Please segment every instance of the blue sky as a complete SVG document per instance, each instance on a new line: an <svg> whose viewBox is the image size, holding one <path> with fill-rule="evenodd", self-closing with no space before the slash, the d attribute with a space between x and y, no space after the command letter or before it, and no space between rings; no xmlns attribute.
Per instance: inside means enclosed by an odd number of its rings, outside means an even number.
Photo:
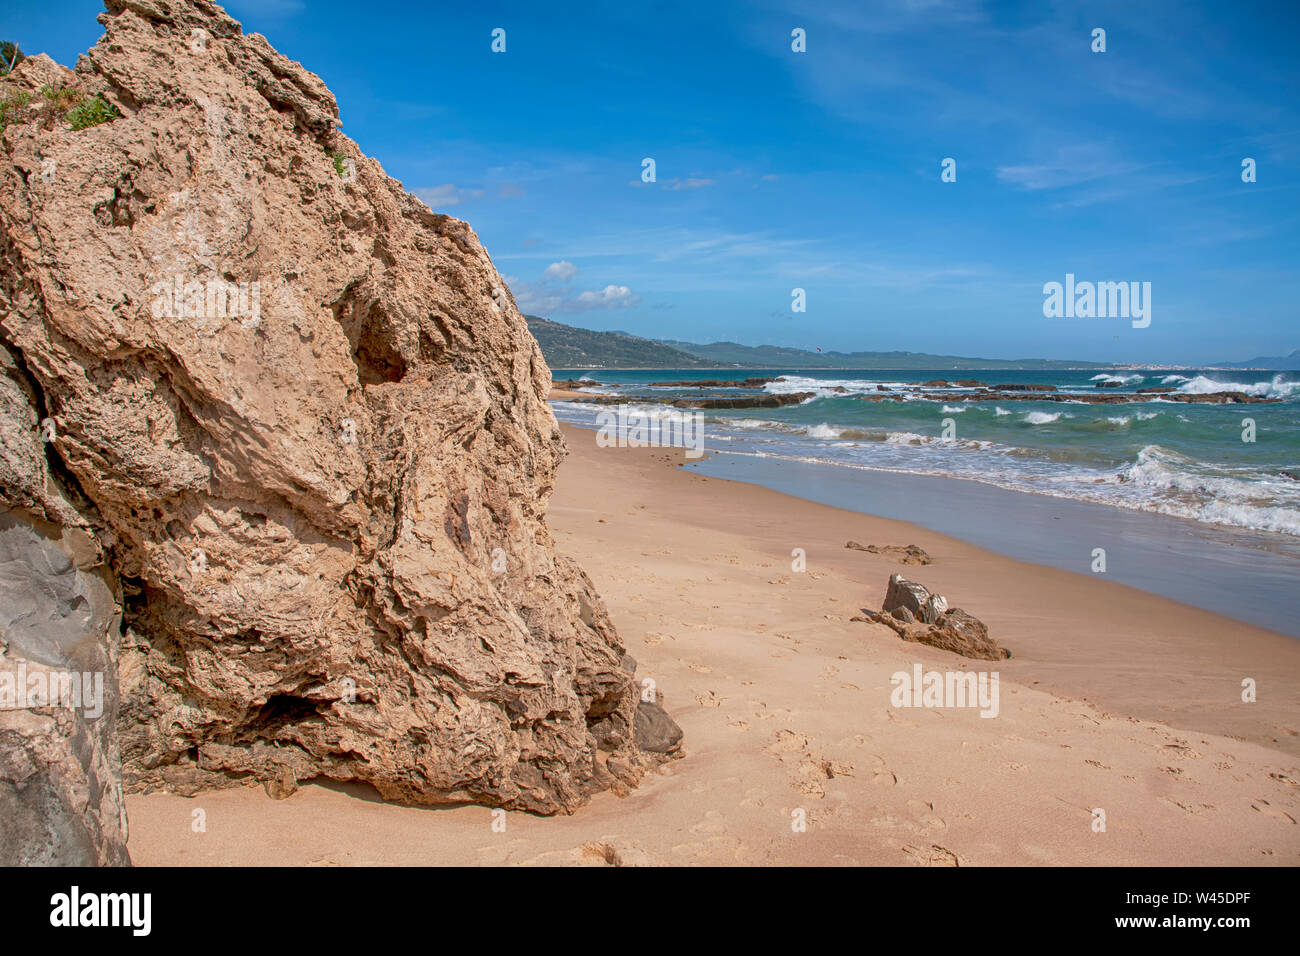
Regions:
<svg viewBox="0 0 1300 956"><path fill-rule="evenodd" d="M1300 339L1300 3L1080 3L917 0L841 3L427 4L238 0L228 12L325 79L339 100L344 130L410 191L474 226L523 308L567 323L657 337L830 349L909 350L965 355L1195 363L1291 352ZM98 2L26 4L0 14L0 35L68 64L100 35ZM1044 318L1044 282L1078 280L1151 282L1152 322L1139 330L1121 318ZM807 312L791 312L791 289L806 289ZM1257 183L1241 182L1244 157L1257 160ZM956 159L957 182L941 182L941 161ZM1106 29L1106 53L1091 52L1093 28ZM491 52L493 28L506 30L506 52ZM806 30L806 53L790 49L794 28ZM657 182L641 182L645 157L655 159Z"/></svg>

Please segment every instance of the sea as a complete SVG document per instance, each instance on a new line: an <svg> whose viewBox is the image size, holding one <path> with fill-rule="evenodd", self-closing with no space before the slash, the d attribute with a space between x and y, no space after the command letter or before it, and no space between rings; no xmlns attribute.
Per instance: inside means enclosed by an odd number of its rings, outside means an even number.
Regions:
<svg viewBox="0 0 1300 956"><path fill-rule="evenodd" d="M665 420L697 412L668 407L645 399L807 392L812 397L785 407L703 410L705 461L687 466L704 473L754 483L843 508L911 521L1011 556L1087 572L1092 542L1108 533L1128 565L1110 573L1125 583L1300 636L1300 372L1269 370L845 370L767 369L615 370L555 369L554 377L594 380L593 394L619 397L632 409ZM962 400L974 387L914 387L938 379L979 381L988 385L1052 385L1065 401ZM1222 391L1279 400L1275 403L1218 405L1178 402L1167 396ZM594 429L602 406L576 401L553 403L557 419ZM754 377L780 379L755 388L698 388L654 383ZM1069 397L1103 393L1124 396L1123 404L1088 404ZM1137 394L1139 388L1170 388L1173 393ZM860 396L884 395L898 401L864 401ZM966 490L954 494L952 480L964 481Z"/></svg>
<svg viewBox="0 0 1300 956"><path fill-rule="evenodd" d="M811 392L815 397L786 408L704 411L706 450L821 463L851 468L966 478L1010 489L1169 514L1215 524L1300 537L1300 372L1206 370L1109 372L1083 371L964 371L687 370L574 370L555 371L555 377L589 378L602 382L599 393L624 395L633 407L640 396L671 397L702 394L698 388L654 387L653 382L778 377L760 389L707 389L709 397L746 394ZM1097 394L1097 382L1120 382L1105 393L1124 395L1129 402L1121 405L1042 401L966 401L956 397L974 388L925 388L926 395L952 395L952 401L923 398L905 389L936 379L976 379L988 384L1047 384L1068 395ZM1164 386L1185 394L1229 391L1282 400L1277 404L1223 405L1179 403L1157 395L1137 395L1137 388ZM556 408L559 418L581 424L600 407L570 402ZM683 411L643 404L644 413L670 417ZM864 402L857 396L896 396L900 401Z"/></svg>

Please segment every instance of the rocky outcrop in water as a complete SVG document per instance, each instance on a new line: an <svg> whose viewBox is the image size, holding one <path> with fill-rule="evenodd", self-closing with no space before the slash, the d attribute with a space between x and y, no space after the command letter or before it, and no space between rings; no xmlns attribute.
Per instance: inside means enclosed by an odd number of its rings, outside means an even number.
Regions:
<svg viewBox="0 0 1300 956"><path fill-rule="evenodd" d="M104 36L69 72L41 56L26 59L0 86L19 105L0 136L0 340L25 391L7 395L5 427L27 441L18 455L5 448L2 495L27 529L13 546L21 563L53 541L79 540L71 592L99 577L123 618L103 624L99 596L78 640L108 673L121 639L119 735L126 789L187 792L255 782L282 796L312 776L370 782L385 798L426 804L471 801L544 813L574 810L595 791L633 786L652 760L633 742L638 700L620 640L586 574L556 551L544 517L564 443L545 400L551 375L501 276L469 226L418 202L340 131L336 102L321 80L205 1L108 0ZM106 831L113 806L91 754L83 793ZM88 126L45 108L42 87L90 110ZM71 572L51 556L41 578ZM111 761L114 742L102 733L94 742ZM49 441L36 443L41 420L49 420Z"/></svg>

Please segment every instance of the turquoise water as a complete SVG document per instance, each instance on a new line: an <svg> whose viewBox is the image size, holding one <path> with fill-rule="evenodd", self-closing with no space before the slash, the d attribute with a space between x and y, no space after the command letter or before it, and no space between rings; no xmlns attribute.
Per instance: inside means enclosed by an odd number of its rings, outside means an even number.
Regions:
<svg viewBox="0 0 1300 956"><path fill-rule="evenodd" d="M635 371L556 369L555 377L594 378L603 384L597 391L626 397L628 404L662 418L691 413L638 402L638 397L700 394L694 389L652 387L651 382L784 376L760 389L708 389L710 396L749 392L814 392L812 400L779 409L704 410L705 450L874 470L965 478L1007 488L1178 516L1221 526L1300 537L1300 373L1234 370L1132 371L1027 371L675 370ZM1122 379L1120 387L1103 391L1126 396L1125 404L1090 405L1077 402L955 400L973 389L927 387L935 401L906 394L904 388L933 379L977 379L986 384L1048 384L1067 394L1098 394L1097 378ZM1225 405L1180 404L1134 390L1154 386L1172 387L1181 392L1241 391L1254 396L1283 399L1279 404ZM592 427L600 406L557 402L557 418ZM857 396L892 395L899 401L866 402ZM1254 422L1254 441L1243 441L1247 418Z"/></svg>

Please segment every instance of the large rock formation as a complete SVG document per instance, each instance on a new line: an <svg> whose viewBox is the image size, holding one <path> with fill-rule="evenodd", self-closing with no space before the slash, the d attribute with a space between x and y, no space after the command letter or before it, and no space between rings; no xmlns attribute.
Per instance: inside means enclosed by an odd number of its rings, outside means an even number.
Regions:
<svg viewBox="0 0 1300 956"><path fill-rule="evenodd" d="M321 80L203 0L106 0L105 35L69 72L44 57L28 58L0 86L0 96L24 89L0 138L0 338L29 394L12 411L33 443L2 476L4 500L33 518L82 536L84 574L99 568L122 602L120 738L126 789L181 791L259 781L278 796L310 776L370 782L385 798L421 803L472 801L545 813L574 810L596 790L634 785L651 759L634 744L637 697L618 636L584 572L554 550L544 513L564 444L545 398L551 375L502 279L467 223L430 211L339 131L336 102ZM99 125L72 122L59 104L97 104ZM70 504L47 500L42 468L79 497ZM50 419L50 442L39 443L39 420Z"/></svg>

